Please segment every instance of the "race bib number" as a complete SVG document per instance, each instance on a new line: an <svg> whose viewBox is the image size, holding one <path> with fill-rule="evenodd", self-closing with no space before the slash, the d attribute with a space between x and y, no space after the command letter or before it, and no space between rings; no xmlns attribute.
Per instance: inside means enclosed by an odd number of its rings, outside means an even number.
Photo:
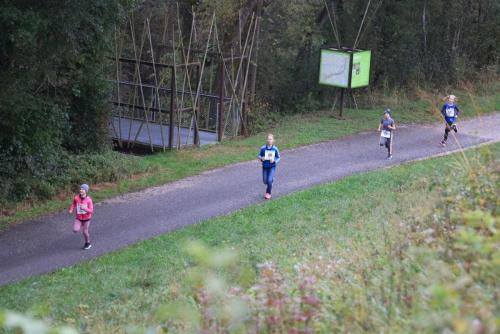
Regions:
<svg viewBox="0 0 500 334"><path fill-rule="evenodd" d="M267 160L274 160L275 158L275 151L273 150L266 150L264 156L266 161Z"/></svg>
<svg viewBox="0 0 500 334"><path fill-rule="evenodd" d="M87 212L82 209L87 209L87 205L85 204L77 204L77 214L83 215L87 213Z"/></svg>
<svg viewBox="0 0 500 334"><path fill-rule="evenodd" d="M381 133L381 137L387 138L391 138L391 132L387 130L382 130Z"/></svg>
<svg viewBox="0 0 500 334"><path fill-rule="evenodd" d="M449 117L455 117L455 109L453 108L447 108L446 111L446 116Z"/></svg>

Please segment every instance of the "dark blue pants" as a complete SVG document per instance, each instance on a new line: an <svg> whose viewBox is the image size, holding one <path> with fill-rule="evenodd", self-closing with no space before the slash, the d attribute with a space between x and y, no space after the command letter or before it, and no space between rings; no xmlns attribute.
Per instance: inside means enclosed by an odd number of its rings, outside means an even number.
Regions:
<svg viewBox="0 0 500 334"><path fill-rule="evenodd" d="M452 128L456 133L457 131L456 125L452 122L447 122L447 124L445 128L445 132L443 142L446 142L448 138L449 132L451 132Z"/></svg>
<svg viewBox="0 0 500 334"><path fill-rule="evenodd" d="M263 182L266 186L267 185L266 193L267 193L271 194L274 177L276 170L276 166L272 167L266 168L263 168Z"/></svg>

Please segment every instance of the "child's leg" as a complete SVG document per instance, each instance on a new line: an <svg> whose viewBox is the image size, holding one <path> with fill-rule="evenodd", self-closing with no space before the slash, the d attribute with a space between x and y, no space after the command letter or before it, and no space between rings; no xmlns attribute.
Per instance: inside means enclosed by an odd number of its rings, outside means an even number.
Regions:
<svg viewBox="0 0 500 334"><path fill-rule="evenodd" d="M90 220L89 220L82 223L83 231L84 238L86 243L90 243L90 233L89 235Z"/></svg>
<svg viewBox="0 0 500 334"><path fill-rule="evenodd" d="M443 142L446 142L447 141L450 130L450 126L447 124L446 124L444 137Z"/></svg>
<svg viewBox="0 0 500 334"><path fill-rule="evenodd" d="M73 227L73 231L74 233L78 233L80 230L82 223L77 219L75 219Z"/></svg>
<svg viewBox="0 0 500 334"><path fill-rule="evenodd" d="M267 188L266 192L270 194L271 194L272 190L273 180L274 182L274 176L276 169L276 167L273 167L269 169L268 174L267 184Z"/></svg>
<svg viewBox="0 0 500 334"><path fill-rule="evenodd" d="M392 150L392 146L391 148L392 143L390 142L392 142L391 138L385 138L385 142L384 145L387 149L388 151L388 155L390 155Z"/></svg>
<svg viewBox="0 0 500 334"><path fill-rule="evenodd" d="M269 175L270 169L268 168L263 168L263 182L266 186L268 185ZM268 189L269 187L266 188L266 193L265 197L267 198L268 193L269 193Z"/></svg>

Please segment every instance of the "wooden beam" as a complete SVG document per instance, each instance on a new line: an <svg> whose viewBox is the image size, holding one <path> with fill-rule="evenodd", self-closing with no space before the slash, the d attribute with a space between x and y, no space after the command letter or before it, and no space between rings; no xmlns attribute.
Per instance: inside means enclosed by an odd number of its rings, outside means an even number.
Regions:
<svg viewBox="0 0 500 334"><path fill-rule="evenodd" d="M117 59L113 58L111 59L116 60L120 62L125 63L138 64L153 67L170 68L170 69L174 67L172 64L167 64L147 61L141 60L136 61L136 60L128 58L121 57ZM177 67L195 66L199 66L201 62L189 62L191 63L183 64L176 64L175 66Z"/></svg>
<svg viewBox="0 0 500 334"><path fill-rule="evenodd" d="M170 117L169 122L170 120L169 129L169 149L173 149L174 137L174 116L176 105L176 98L177 94L173 93L176 91L176 75L175 71L176 70L172 71L171 84L171 91L170 112Z"/></svg>
<svg viewBox="0 0 500 334"><path fill-rule="evenodd" d="M224 66L221 62L220 66L219 81L219 95L218 126L217 128L218 132L218 141L221 142L223 138L224 132L224 100L225 102L224 95Z"/></svg>

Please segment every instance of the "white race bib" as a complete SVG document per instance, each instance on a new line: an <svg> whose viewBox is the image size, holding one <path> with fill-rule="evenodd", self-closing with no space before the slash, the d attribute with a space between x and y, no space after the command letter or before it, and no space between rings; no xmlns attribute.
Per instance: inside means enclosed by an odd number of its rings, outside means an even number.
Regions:
<svg viewBox="0 0 500 334"><path fill-rule="evenodd" d="M264 155L264 159L267 160L274 160L275 158L275 151L273 150L265 150Z"/></svg>
<svg viewBox="0 0 500 334"><path fill-rule="evenodd" d="M387 138L391 138L391 132L387 130L382 130L381 133L381 137Z"/></svg>
<svg viewBox="0 0 500 334"><path fill-rule="evenodd" d="M446 116L449 117L455 117L455 109L453 108L446 108Z"/></svg>
<svg viewBox="0 0 500 334"><path fill-rule="evenodd" d="M83 215L87 213L87 212L83 210L83 208L87 209L87 205L85 204L77 204L77 214Z"/></svg>

